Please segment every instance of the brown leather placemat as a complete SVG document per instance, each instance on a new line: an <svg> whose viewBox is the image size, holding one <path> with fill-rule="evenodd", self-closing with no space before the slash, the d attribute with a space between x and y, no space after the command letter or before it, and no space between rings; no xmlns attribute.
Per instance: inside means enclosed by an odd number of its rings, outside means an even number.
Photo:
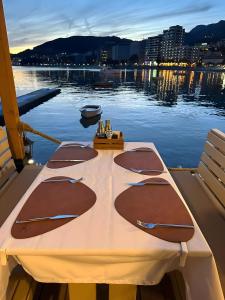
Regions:
<svg viewBox="0 0 225 300"><path fill-rule="evenodd" d="M61 160L66 159L64 160L77 159L85 160L87 161L97 156L99 154L98 153L95 149L88 147L83 148L79 147L71 147L66 148L64 147L60 147L53 155L50 159L51 160L57 160L57 159ZM78 164L83 162L54 162L48 161L47 166L49 168L56 169L64 167L66 167ZM72 142L71 145L73 145ZM66 144L69 145L71 144Z"/></svg>
<svg viewBox="0 0 225 300"><path fill-rule="evenodd" d="M136 149L141 149L152 150L151 152L143 152L127 151L121 154L120 154L114 158L114 162L124 168L128 169L128 170L132 168L137 169L154 169L163 171L164 169L163 165L159 158L155 152L150 148L144 147L134 148ZM160 172L156 172L144 171L140 173L146 175L156 175L162 173Z"/></svg>
<svg viewBox="0 0 225 300"><path fill-rule="evenodd" d="M195 229L171 228L164 228L146 229L137 225L137 219L147 223L156 223L179 224L193 225L192 220L187 210L182 201L171 185L146 185L140 187L132 186L120 194L115 201L115 207L119 214L131 223L140 229L161 239L172 242L185 242L192 238ZM167 181L160 178L150 178L141 182L154 181Z"/></svg>
<svg viewBox="0 0 225 300"><path fill-rule="evenodd" d="M24 205L15 221L18 220L25 220L31 218L50 216L65 214L76 214L81 215L90 209L96 203L96 194L88 187L82 183L56 182L58 183L45 183L43 182L37 186ZM73 220L72 218L69 219L49 220L19 224L14 223L12 227L11 233L14 238L20 239L27 238L42 234L57 228ZM61 177L52 177L51 179L69 178L60 176Z"/></svg>

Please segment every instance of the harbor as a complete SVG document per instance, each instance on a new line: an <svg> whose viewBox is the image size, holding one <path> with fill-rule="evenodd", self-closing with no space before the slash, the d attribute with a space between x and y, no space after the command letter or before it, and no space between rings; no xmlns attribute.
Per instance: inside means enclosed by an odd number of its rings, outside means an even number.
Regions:
<svg viewBox="0 0 225 300"><path fill-rule="evenodd" d="M72 70L65 68L14 67L15 82L18 96L38 88L59 86L61 93L55 97L33 109L22 116L22 120L37 129L61 140L80 140L87 141L94 136L98 122L98 118L92 120L88 123L85 119L81 118L80 109L86 105L101 105L102 111L102 119L111 119L114 130L120 129L124 132L126 141L155 141L166 164L171 167L195 167L198 163L202 150L203 144L209 130L216 127L225 132L224 102L225 97L223 93L225 77L224 73L184 71L185 76L174 75L174 70L139 70L141 71L120 69L119 72L102 76L101 72L94 70ZM34 135L29 135L34 142L33 149L33 155L36 162L44 164L56 148L55 144L44 140ZM93 83L107 80L115 82L113 88L93 88ZM174 141L174 134L177 138Z"/></svg>

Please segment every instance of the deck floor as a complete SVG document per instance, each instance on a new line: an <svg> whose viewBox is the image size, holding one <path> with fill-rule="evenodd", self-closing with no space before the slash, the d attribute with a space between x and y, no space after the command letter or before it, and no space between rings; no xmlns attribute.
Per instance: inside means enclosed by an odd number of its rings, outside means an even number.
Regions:
<svg viewBox="0 0 225 300"><path fill-rule="evenodd" d="M18 265L14 270L11 276L10 281L8 288L7 295L7 300L64 300L89 300L87 299L82 299L80 296L75 294L73 298L69 297L69 288L68 284L46 283L40 283L36 281L29 275ZM152 286L137 286L136 300L184 300L183 293L174 290L174 287L170 276L166 275L158 285ZM105 284L96 284L96 300L109 300L109 285ZM123 300L131 300L129 297ZM176 295L180 295L178 299ZM110 300L116 300L115 298Z"/></svg>

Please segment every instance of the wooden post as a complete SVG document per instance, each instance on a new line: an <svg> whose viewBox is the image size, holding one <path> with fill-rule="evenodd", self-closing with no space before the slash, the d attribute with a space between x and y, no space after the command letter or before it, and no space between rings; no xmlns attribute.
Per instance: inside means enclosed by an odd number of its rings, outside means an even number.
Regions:
<svg viewBox="0 0 225 300"><path fill-rule="evenodd" d="M9 143L10 147L13 157L17 162L21 162L25 158L23 140L19 132L18 127L20 121L15 88L9 48L7 33L2 0L0 0L0 94L3 112Z"/></svg>

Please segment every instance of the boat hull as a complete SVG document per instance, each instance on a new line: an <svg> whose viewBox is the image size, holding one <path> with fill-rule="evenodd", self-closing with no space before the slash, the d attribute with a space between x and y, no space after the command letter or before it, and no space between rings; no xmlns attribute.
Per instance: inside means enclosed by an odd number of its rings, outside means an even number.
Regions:
<svg viewBox="0 0 225 300"><path fill-rule="evenodd" d="M88 106L88 105L80 109L81 113L81 116L84 118L93 118L102 114L102 111L101 106L96 106L92 105Z"/></svg>

